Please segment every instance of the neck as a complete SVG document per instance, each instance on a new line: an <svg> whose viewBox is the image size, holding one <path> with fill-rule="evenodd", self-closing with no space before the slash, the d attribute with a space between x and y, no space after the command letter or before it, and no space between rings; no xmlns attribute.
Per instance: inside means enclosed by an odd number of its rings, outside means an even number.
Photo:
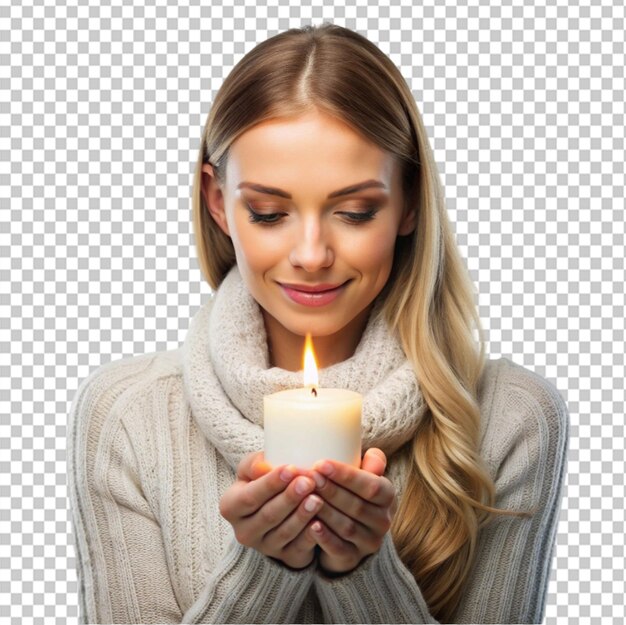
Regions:
<svg viewBox="0 0 626 625"><path fill-rule="evenodd" d="M371 306L360 313L346 326L336 333L324 336L312 336L317 360L318 368L325 368L348 359L354 354L367 323ZM270 365L290 371L301 371L303 366L303 360L304 336L293 333L283 326L273 317L263 310L264 319L268 342Z"/></svg>

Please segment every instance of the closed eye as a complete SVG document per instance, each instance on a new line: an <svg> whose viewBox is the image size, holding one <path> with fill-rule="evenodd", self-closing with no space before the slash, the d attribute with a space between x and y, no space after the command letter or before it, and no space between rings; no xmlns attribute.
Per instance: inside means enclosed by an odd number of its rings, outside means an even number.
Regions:
<svg viewBox="0 0 626 625"><path fill-rule="evenodd" d="M249 205L245 205L249 212L249 221L252 223L258 223L266 225L273 225L279 223L282 217L287 215L284 213L279 212L271 213L260 213L252 209Z"/></svg>
<svg viewBox="0 0 626 625"><path fill-rule="evenodd" d="M353 212L341 211L337 213L346 219L347 221L355 223L362 223L373 220L378 212L376 208L372 208L368 210L360 212Z"/></svg>
<svg viewBox="0 0 626 625"><path fill-rule="evenodd" d="M336 211L335 214L339 216L347 223L355 225L365 223L373 220L379 209L377 205L365 205L366 210L358 211ZM259 212L253 208L248 204L245 205L249 213L249 221L254 224L275 225L281 222L282 218L288 215L284 212L273 212L269 213Z"/></svg>

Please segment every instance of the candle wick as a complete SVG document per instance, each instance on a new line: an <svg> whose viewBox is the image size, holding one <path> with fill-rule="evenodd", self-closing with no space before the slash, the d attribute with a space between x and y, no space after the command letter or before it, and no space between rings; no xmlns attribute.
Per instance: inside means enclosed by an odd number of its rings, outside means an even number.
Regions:
<svg viewBox="0 0 626 625"><path fill-rule="evenodd" d="M313 388L312 386L311 391L311 392L316 398L318 394L317 395L317 391L314 386Z"/></svg>

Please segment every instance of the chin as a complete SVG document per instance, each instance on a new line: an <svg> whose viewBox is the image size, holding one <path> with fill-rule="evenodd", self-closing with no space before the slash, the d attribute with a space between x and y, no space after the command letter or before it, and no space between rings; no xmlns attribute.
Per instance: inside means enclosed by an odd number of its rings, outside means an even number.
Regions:
<svg viewBox="0 0 626 625"><path fill-rule="evenodd" d="M339 333L346 326L341 324L336 324L330 323L326 320L322 320L318 322L311 320L311 322L300 323L296 323L290 326L285 326L290 332L304 337L307 333L311 333L312 338L330 336Z"/></svg>
<svg viewBox="0 0 626 625"><path fill-rule="evenodd" d="M285 319L286 323L280 322L288 330L295 334L303 336L310 332L313 338L318 337L326 337L336 335L349 328L352 322L356 322L361 313L360 311L355 317L333 317L320 311L313 315L309 315L305 318L295 319L291 319L291 324Z"/></svg>
<svg viewBox="0 0 626 625"><path fill-rule="evenodd" d="M311 314L307 311L300 312L273 307L264 308L265 312L273 322L291 334L300 335L304 337L308 332L314 336L331 334L335 331L339 330L341 326L336 320L330 319L328 315L317 311Z"/></svg>

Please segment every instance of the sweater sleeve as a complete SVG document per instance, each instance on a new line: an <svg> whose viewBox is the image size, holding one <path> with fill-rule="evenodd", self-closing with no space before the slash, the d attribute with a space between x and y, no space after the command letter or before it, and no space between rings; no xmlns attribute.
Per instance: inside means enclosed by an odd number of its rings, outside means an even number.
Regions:
<svg viewBox="0 0 626 625"><path fill-rule="evenodd" d="M565 475L569 417L566 405L555 387L532 372L525 371L522 383L499 386L498 400L492 403L494 413L483 443L491 450L488 460L496 486L496 508L536 511L531 518L499 515L479 532L476 554L452 623L540 623L543 618ZM315 584L326 622L365 623L436 623L414 578L399 557L388 532L380 550L347 575L331 579L316 574Z"/></svg>
<svg viewBox="0 0 626 625"><path fill-rule="evenodd" d="M171 575L175 565L170 560L158 519L143 491L136 457L123 418L128 379L122 376L120 369L110 367L93 373L79 388L71 410L69 428L69 489L78 575L81 623L272 622L291 622L312 585L314 565L300 571L289 570L252 549L244 547L234 541L210 576L195 603L184 610L178 600Z"/></svg>

